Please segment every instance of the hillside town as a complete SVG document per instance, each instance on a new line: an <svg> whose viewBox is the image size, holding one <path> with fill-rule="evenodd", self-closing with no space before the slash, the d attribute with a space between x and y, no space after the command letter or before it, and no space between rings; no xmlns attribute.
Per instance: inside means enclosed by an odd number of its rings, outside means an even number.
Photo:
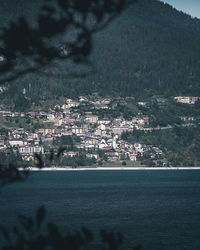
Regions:
<svg viewBox="0 0 200 250"><path fill-rule="evenodd" d="M149 117L140 113L128 120L121 116L114 118L102 117L94 114L93 110L100 111L114 109L111 98L101 98L93 100L82 95L78 100L66 99L63 104L57 104L52 108L47 111L18 112L6 111L1 108L0 113L0 117L8 119L13 118L19 119L22 118L27 118L31 121L39 121L40 127L34 126L30 129L26 129L22 127L10 129L7 134L3 133L0 134L0 151L5 153L12 149L20 155L24 161L29 162L34 161L35 154L39 154L43 155L48 154L53 150L57 150L62 146L67 146L59 144L60 138L69 137L76 137L76 141L74 147L63 152L63 157L74 157L80 154L80 152L85 152L86 157L90 159L94 159L96 163L102 160L102 153L105 161L119 161L128 160L134 162L142 159L143 155L147 155L152 159L158 158L163 154L162 150L154 145L146 145L137 141L130 143L122 139L122 134L126 132L133 132L137 130L151 131L153 128L149 126ZM175 97L176 102L183 102L189 104L194 104L199 98ZM82 107L90 107L89 111L83 111ZM145 102L138 102L138 105L145 106ZM119 102L125 102L123 98L119 98Z"/></svg>
<svg viewBox="0 0 200 250"><path fill-rule="evenodd" d="M21 155L23 160L28 161L34 160L35 153L40 154L47 154L52 148L56 149L55 141L59 138L66 136L75 136L79 138L79 142L77 142L75 146L76 150L72 151L65 150L63 157L68 156L72 157L79 154L80 150L85 150L87 158L95 158L97 162L100 158L98 151L104 151L104 157L108 161L116 161L128 159L131 161L137 161L137 158L142 156L144 152L150 152L152 158L163 153L161 150L152 145L143 145L138 142L131 144L121 139L122 133L127 131L131 132L137 130L148 129L149 118L140 114L130 120L126 120L122 117L111 119L105 118L101 119L98 115L93 115L92 112L85 112L85 114L81 114L73 111L73 108L78 107L87 103L92 104L97 110L102 109L110 109L111 100L109 98L93 101L88 100L87 97L80 97L78 101L67 99L63 105L56 105L47 112L42 111L38 112L14 112L2 110L0 112L1 117L28 117L32 120L37 120L41 123L51 125L43 128L32 129L32 131L28 131L22 128L13 129L9 131L7 136L2 134L0 136L0 151L5 153L8 149L12 148L17 151Z"/></svg>

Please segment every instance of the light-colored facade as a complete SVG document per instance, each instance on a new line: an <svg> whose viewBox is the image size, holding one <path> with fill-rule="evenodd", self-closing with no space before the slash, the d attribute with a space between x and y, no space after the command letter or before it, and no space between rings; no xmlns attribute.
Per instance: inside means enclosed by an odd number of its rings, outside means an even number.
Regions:
<svg viewBox="0 0 200 250"><path fill-rule="evenodd" d="M42 146L36 145L38 146L20 146L19 149L19 153L22 154L26 154L33 155L35 153L42 153L43 155L44 151L44 147Z"/></svg>

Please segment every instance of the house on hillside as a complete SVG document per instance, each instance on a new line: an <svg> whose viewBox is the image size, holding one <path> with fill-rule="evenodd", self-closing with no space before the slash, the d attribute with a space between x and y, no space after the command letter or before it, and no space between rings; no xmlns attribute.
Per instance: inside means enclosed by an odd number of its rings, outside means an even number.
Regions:
<svg viewBox="0 0 200 250"><path fill-rule="evenodd" d="M10 145L10 146L15 147L22 146L24 144L24 140L21 138L15 138L17 139L12 139L8 141Z"/></svg>
<svg viewBox="0 0 200 250"><path fill-rule="evenodd" d="M127 127L123 126L125 127L115 126L112 128L112 132L116 135L120 135L124 132L128 131L129 129L129 127Z"/></svg>
<svg viewBox="0 0 200 250"><path fill-rule="evenodd" d="M180 103L189 104L195 104L199 99L200 101L200 97L188 96L178 96L173 98L175 99L175 100Z"/></svg>
<svg viewBox="0 0 200 250"><path fill-rule="evenodd" d="M31 146L25 145L27 146L22 145L24 146L19 146L19 153L23 155L32 155L36 153L40 153L43 154L44 152L44 147L42 146L37 145L35 146Z"/></svg>
<svg viewBox="0 0 200 250"><path fill-rule="evenodd" d="M89 123L97 123L98 121L98 116L94 115L86 115L85 117L85 121Z"/></svg>

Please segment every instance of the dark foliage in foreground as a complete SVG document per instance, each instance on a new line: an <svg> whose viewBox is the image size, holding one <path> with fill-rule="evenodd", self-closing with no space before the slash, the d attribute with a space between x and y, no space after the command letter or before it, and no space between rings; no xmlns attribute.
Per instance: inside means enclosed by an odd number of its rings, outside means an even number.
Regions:
<svg viewBox="0 0 200 250"><path fill-rule="evenodd" d="M6 246L1 249L4 250L20 250L24 249L31 250L53 249L58 250L65 250L92 249L111 250L115 250L119 249L122 244L123 238L122 234L118 232L108 232L104 230L100 230L100 235L99 242L96 241L92 232L84 227L77 231L69 233L65 233L61 232L56 224L52 223L45 223L45 216L46 212L44 207L40 207L34 217L26 217L22 215L19 215L19 226L13 227L12 233L8 232L4 227L1 227L0 230L3 235L6 242ZM133 249L141 249L141 246L136 246L138 247Z"/></svg>
<svg viewBox="0 0 200 250"><path fill-rule="evenodd" d="M29 173L25 166L20 172L17 166L16 168L16 165L12 163L10 163L7 165L0 164L0 186L5 186L7 184L15 182L23 181L27 179Z"/></svg>
<svg viewBox="0 0 200 250"><path fill-rule="evenodd" d="M43 4L40 11L37 14L36 26L31 25L26 18L22 16L16 21L12 21L5 27L1 29L0 38L0 54L2 59L0 66L1 78L1 83L8 82L17 79L30 72L35 72L57 60L69 59L77 63L87 62L87 58L90 54L93 48L93 38L94 34L102 30L128 6L131 1L125 0L109 0L94 1L86 0L82 1L52 0L43 0ZM62 36L62 42L60 46L56 45L55 42L59 36ZM51 41L55 39L53 44Z"/></svg>

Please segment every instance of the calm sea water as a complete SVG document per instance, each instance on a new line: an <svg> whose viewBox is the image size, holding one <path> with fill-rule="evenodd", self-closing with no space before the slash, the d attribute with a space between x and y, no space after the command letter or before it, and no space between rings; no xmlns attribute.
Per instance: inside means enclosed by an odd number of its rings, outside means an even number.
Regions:
<svg viewBox="0 0 200 250"><path fill-rule="evenodd" d="M123 233L125 245L122 249L125 249L138 243L142 244L144 249L200 249L200 171L196 170L160 171L138 171L78 171L46 172L32 173L28 180L23 183L13 184L1 189L0 198L0 217L1 223L10 227L16 223L18 213L26 215L33 215L36 209L41 205L45 205L48 219L57 223L62 230L68 230L79 229L83 224L96 233L102 228L109 230L117 230Z"/></svg>

